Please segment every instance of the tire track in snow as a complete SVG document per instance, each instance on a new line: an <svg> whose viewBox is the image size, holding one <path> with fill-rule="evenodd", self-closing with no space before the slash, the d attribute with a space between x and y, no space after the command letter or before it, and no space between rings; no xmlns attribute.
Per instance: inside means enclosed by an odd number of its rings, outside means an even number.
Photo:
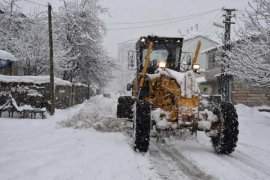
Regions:
<svg viewBox="0 0 270 180"><path fill-rule="evenodd" d="M256 150L257 151L261 151L262 153L266 153L270 154L270 151L259 147L244 143L239 142L238 144L252 149L254 150L252 151Z"/></svg>
<svg viewBox="0 0 270 180"><path fill-rule="evenodd" d="M199 180L204 180L217 179L207 174L206 173L202 171L190 161L187 159L180 153L175 149L166 144L164 145L163 145L159 143L153 143L153 147L154 147L159 150L159 152L163 155L167 157L167 161L163 162L165 168L168 165L166 164L174 163L176 167L175 168L186 176L190 179ZM153 151L152 153L150 149L150 154L153 154Z"/></svg>
<svg viewBox="0 0 270 180"><path fill-rule="evenodd" d="M232 166L236 168L241 172L244 174L248 174L249 177L252 177L252 179L259 179L263 177L269 176L270 178L270 168L265 165L252 157L253 156L250 156L238 151L236 151L231 154L232 155L220 155L216 154L216 156L218 160L222 164L223 162L228 163ZM253 147L251 148L258 150L267 154L267 150L266 150L259 148L257 149L257 147L241 143L238 144L243 145L251 147ZM209 147L204 144L199 142L200 146L203 147ZM258 172L259 174L255 173L254 170Z"/></svg>
<svg viewBox="0 0 270 180"><path fill-rule="evenodd" d="M151 144L149 148L150 159L154 166L158 175L159 175L161 179L171 180L180 179L184 180L189 178L184 175L177 167L178 166L174 163L176 162L171 161L171 159L165 155L161 151L157 146L152 143Z"/></svg>
<svg viewBox="0 0 270 180"><path fill-rule="evenodd" d="M235 152L235 156L228 156L228 157L240 162L241 163L245 164L245 165L258 171L264 174L265 175L270 177L270 167L267 166L261 162L258 161L254 159L254 158L247 155L243 153L238 151L239 152Z"/></svg>

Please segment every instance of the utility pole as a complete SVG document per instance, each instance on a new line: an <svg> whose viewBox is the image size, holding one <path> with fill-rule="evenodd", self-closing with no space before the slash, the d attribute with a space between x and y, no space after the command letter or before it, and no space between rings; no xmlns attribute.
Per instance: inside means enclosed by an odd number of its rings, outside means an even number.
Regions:
<svg viewBox="0 0 270 180"><path fill-rule="evenodd" d="M54 83L54 71L53 54L53 45L52 28L52 21L51 14L52 8L50 4L48 4L48 22L49 38L49 53L50 69L50 85L51 101L51 106L50 113L52 116L55 112L55 100Z"/></svg>
<svg viewBox="0 0 270 180"><path fill-rule="evenodd" d="M237 10L233 9L225 9L224 7L223 11L225 11L225 15L224 13L225 20L223 22L225 25L224 43L224 50L227 51L227 50L230 51L231 49L230 41L231 35L231 24L236 24L233 22L231 22L232 17L233 17L235 16L231 13Z"/></svg>
<svg viewBox="0 0 270 180"><path fill-rule="evenodd" d="M231 51L231 24L236 24L230 20L235 16L231 13L237 10L233 9L228 9L224 8L223 11L225 11L224 17L225 17L224 21L222 22L225 24L224 29L225 27L224 40L223 38L224 47L224 51ZM225 67L223 67L221 76L219 78L219 86L220 92L224 101L227 102L232 102L231 93L231 82L232 76L225 73ZM226 58L227 61L229 61L228 57L226 55L222 58Z"/></svg>

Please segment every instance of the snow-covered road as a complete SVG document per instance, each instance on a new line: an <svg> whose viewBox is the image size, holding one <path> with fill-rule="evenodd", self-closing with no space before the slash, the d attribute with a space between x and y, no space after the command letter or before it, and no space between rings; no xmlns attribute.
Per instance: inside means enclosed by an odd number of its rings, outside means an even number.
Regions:
<svg viewBox="0 0 270 180"><path fill-rule="evenodd" d="M0 118L0 172L2 180L11 179L47 179L123 179L206 179L270 179L270 113L260 112L255 108L250 108L240 104L236 106L239 117L239 123L240 132L238 145L235 152L228 156L215 154L211 146L210 139L203 133L199 132L197 137L184 135L180 137L167 138L165 143L156 143L152 137L149 153L143 155L134 153L130 145L130 137L131 123L115 118L116 110L116 98L110 99L98 96L83 104L67 110L57 111L56 115L43 120L17 119Z"/></svg>
<svg viewBox="0 0 270 180"><path fill-rule="evenodd" d="M143 179L157 179L149 160L148 155L142 156L133 152L128 142L129 138L120 133L106 133L98 132L94 129L76 129L60 127L57 122L68 119L79 112L79 109L83 106L78 107L61 111L59 109L55 116L47 119L10 119L0 118L0 180L90 180L101 179L107 180L116 179L125 180L130 179L134 180Z"/></svg>

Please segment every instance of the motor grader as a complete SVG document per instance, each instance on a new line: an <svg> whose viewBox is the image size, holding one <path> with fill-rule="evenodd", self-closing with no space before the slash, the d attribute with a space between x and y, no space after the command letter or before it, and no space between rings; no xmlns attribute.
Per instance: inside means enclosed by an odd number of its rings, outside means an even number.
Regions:
<svg viewBox="0 0 270 180"><path fill-rule="evenodd" d="M134 127L134 131L133 135L134 141L134 150L138 152L148 152L150 137L150 132L156 133L166 131L175 131L181 129L187 129L194 133L198 131L204 131L211 139L215 152L219 154L229 154L234 151L238 137L238 117L233 104L224 102L223 103L220 95L201 95L196 80L195 74L198 73L199 66L196 62L199 53L200 43L198 44L193 58L183 58L182 46L183 42L183 38L160 37L154 36L147 36L139 39L136 45L136 77L131 84L128 84L128 90L132 90L132 96L123 96L118 98L117 113L117 117L133 119Z"/></svg>

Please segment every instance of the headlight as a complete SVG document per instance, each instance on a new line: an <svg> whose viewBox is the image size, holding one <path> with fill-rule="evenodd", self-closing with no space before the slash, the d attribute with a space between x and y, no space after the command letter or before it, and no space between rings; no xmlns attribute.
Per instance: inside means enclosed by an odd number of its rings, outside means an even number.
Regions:
<svg viewBox="0 0 270 180"><path fill-rule="evenodd" d="M161 68L165 68L166 66L166 62L159 62L159 67Z"/></svg>
<svg viewBox="0 0 270 180"><path fill-rule="evenodd" d="M193 69L196 70L200 69L200 65L198 64L193 64Z"/></svg>
<svg viewBox="0 0 270 180"><path fill-rule="evenodd" d="M145 38L142 38L141 41L142 42L144 43L145 42Z"/></svg>

